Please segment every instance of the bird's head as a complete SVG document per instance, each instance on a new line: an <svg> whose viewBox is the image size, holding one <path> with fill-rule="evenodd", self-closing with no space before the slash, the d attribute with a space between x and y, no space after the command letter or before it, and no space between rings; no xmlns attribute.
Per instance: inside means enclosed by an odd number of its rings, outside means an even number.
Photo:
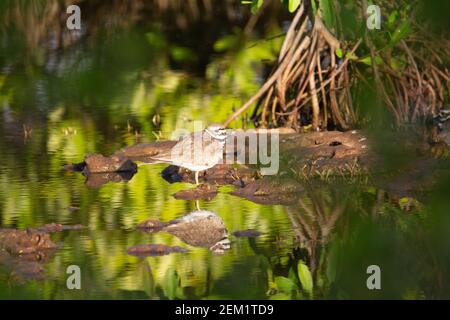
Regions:
<svg viewBox="0 0 450 320"><path fill-rule="evenodd" d="M208 133L213 139L219 140L224 142L227 138L227 132L225 128L223 128L222 124L215 123L211 123L213 124L208 125L204 132Z"/></svg>

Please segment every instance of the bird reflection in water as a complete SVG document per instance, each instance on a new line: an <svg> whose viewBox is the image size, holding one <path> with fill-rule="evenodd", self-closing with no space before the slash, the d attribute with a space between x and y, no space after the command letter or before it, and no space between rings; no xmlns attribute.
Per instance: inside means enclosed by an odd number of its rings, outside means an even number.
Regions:
<svg viewBox="0 0 450 320"><path fill-rule="evenodd" d="M139 224L138 228L146 232L156 232L163 231L172 234L187 244L196 247L202 247L207 248L214 253L222 256L226 251L230 249L230 241L228 235L228 231L222 219L215 212L204 210L196 210L177 219L167 222L162 222L155 220L148 220Z"/></svg>

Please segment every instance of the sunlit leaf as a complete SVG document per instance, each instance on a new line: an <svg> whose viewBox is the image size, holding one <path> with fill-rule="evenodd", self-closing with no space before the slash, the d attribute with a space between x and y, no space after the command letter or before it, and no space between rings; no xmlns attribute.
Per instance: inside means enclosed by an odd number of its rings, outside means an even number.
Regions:
<svg viewBox="0 0 450 320"><path fill-rule="evenodd" d="M287 294L293 294L297 289L297 285L290 279L285 277L279 276L277 277L275 277L275 283L279 291L280 291Z"/></svg>
<svg viewBox="0 0 450 320"><path fill-rule="evenodd" d="M345 55L345 58L349 60L353 60L354 61L359 59L359 57L353 53L349 52L348 51Z"/></svg>
<svg viewBox="0 0 450 320"><path fill-rule="evenodd" d="M369 66L372 66L372 58L369 56L367 56L367 57L359 59L358 61L363 63ZM383 61L381 57L377 56L375 58L375 63L378 65L380 65Z"/></svg>
<svg viewBox="0 0 450 320"><path fill-rule="evenodd" d="M182 61L192 61L196 59L196 54L190 49L189 48L176 46L171 49L171 55L174 60L177 61L181 62Z"/></svg>
<svg viewBox="0 0 450 320"><path fill-rule="evenodd" d="M301 2L301 0L289 0L289 10L291 13L295 11L296 11L299 6Z"/></svg>
<svg viewBox="0 0 450 320"><path fill-rule="evenodd" d="M186 297L185 295L182 287L177 287L176 292L176 298L179 299L183 300L187 298Z"/></svg>
<svg viewBox="0 0 450 320"><path fill-rule="evenodd" d="M294 267L292 267L289 269L288 278L291 279L297 286L301 283L299 283L297 275L296 270L294 270Z"/></svg>
<svg viewBox="0 0 450 320"><path fill-rule="evenodd" d="M341 48L336 48L335 53L337 57L342 58L343 56L343 52Z"/></svg>
<svg viewBox="0 0 450 320"><path fill-rule="evenodd" d="M179 280L179 278L175 268L173 267L169 267L166 272L164 278L164 282L163 289L165 296L169 299L175 299L177 295L177 291Z"/></svg>
<svg viewBox="0 0 450 320"><path fill-rule="evenodd" d="M312 294L313 290L313 281L311 273L307 265L301 260L300 260L297 267L298 271L298 274L302 287L307 293Z"/></svg>
<svg viewBox="0 0 450 320"><path fill-rule="evenodd" d="M405 38L411 31L409 20L404 20L400 25L393 33L391 37L390 44L392 46L399 42L401 40Z"/></svg>
<svg viewBox="0 0 450 320"><path fill-rule="evenodd" d="M372 187L368 187L367 190L367 192L373 195L376 195L377 191L376 188Z"/></svg>
<svg viewBox="0 0 450 320"><path fill-rule="evenodd" d="M146 39L151 46L156 50L164 48L166 45L166 40L162 37L160 33L154 32L147 32L145 35Z"/></svg>
<svg viewBox="0 0 450 320"><path fill-rule="evenodd" d="M389 28L393 28L394 25L397 19L399 13L398 10L394 10L389 16L387 20L387 24Z"/></svg>
<svg viewBox="0 0 450 320"><path fill-rule="evenodd" d="M233 47L237 40L237 36L235 35L229 35L222 37L215 42L214 45L214 50L220 52L220 51L224 51Z"/></svg>
<svg viewBox="0 0 450 320"><path fill-rule="evenodd" d="M265 0L253 0L251 9L252 13L256 13L261 6L263 5L264 1Z"/></svg>

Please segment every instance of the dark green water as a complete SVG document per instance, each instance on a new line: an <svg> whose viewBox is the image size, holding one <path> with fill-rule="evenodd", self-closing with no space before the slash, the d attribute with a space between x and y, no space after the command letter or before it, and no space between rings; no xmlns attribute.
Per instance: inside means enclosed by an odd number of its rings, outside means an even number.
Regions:
<svg viewBox="0 0 450 320"><path fill-rule="evenodd" d="M6 262L0 266L0 298L67 299L179 299L194 298L209 299L410 298L414 299L450 297L448 270L450 266L450 203L448 199L448 181L441 181L409 211L404 209L405 197L394 200L375 182L359 183L337 180L326 183L307 184L293 206L261 205L230 195L231 186L222 186L214 200L200 202L201 209L212 211L222 218L230 234L231 249L223 255L215 255L206 248L192 247L168 233L146 234L135 230L136 224L150 218L168 221L192 212L196 207L192 201L175 200L171 194L193 186L181 183L169 184L160 175L164 165L145 166L128 182L110 183L96 189L90 188L81 174L66 172L62 165L81 161L87 153L110 154L124 146L167 138L178 128L192 130L192 121L216 122L225 120L231 109L239 106L258 89L268 61L275 59L282 39L259 41L282 32L277 26L262 30L260 37L244 40L239 37L241 25L214 29L208 49L196 45L194 33L181 39L157 26L147 25L97 35L94 41L82 41L65 50L46 50L43 45L31 47L26 43L23 31L16 27L5 28L1 33L0 76L0 226L22 229L55 222L69 225L83 224L86 230L56 232L51 238L60 245L58 250L40 265L44 267L41 280L28 277ZM127 247L147 243L175 245L189 249L190 253L176 253L159 257L138 258L127 254ZM81 290L68 290L66 268L77 264L81 271ZM366 284L369 265L378 265L381 271L381 290L369 290ZM234 238L232 231L255 229L263 233L259 238ZM151 121L156 113L162 118L160 127Z"/></svg>

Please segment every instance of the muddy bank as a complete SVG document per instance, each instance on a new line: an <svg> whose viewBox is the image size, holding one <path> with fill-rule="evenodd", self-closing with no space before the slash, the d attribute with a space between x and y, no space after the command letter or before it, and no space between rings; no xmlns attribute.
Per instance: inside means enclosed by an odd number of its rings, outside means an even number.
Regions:
<svg viewBox="0 0 450 320"><path fill-rule="evenodd" d="M200 172L199 179L203 185L174 194L174 198L186 200L211 200L217 193L217 185L233 185L237 188L232 194L260 204L280 204L291 205L303 190L301 183L308 180L317 178L328 181L331 177L362 177L375 176L374 183L397 198L408 196L416 197L419 191L431 188L436 177L441 172L442 162L447 162L448 147L434 141L427 142L420 138L417 129L412 132L397 132L388 139L381 137L379 141L388 141L398 154L410 155L420 160L413 162L412 167L402 167L398 174L392 174L392 170L387 167L382 155L385 151L377 140L372 141L359 131L350 131L344 132L334 131L298 133L288 129L279 129L271 130L257 129L248 131L236 130L232 131L228 139L224 153L225 162L207 170ZM178 141L159 141L157 142L139 144L121 149L109 157L94 154L88 155L82 163L66 166L67 170L80 171L86 176L87 187L98 188L109 182L130 181L139 168L135 162L154 163L151 158L161 153L167 154ZM261 176L262 164L247 164L252 157L258 156L262 145L266 146L269 153L277 150L270 149L278 139L279 157L273 156L270 161L279 161L277 175ZM162 178L171 183L180 182L195 183L194 172L169 164L161 173ZM255 142L257 147L249 148L249 141ZM395 160L397 156L386 156L384 158ZM379 179L385 172L387 173L386 179ZM380 136L374 135L376 139Z"/></svg>
<svg viewBox="0 0 450 320"><path fill-rule="evenodd" d="M375 156L371 150L371 145L367 138L358 131L349 131L345 132L333 131L325 132L313 132L305 134L293 134L280 138L280 152L283 162L281 166L283 169L289 168L308 177L312 177L317 176L324 172L331 171L331 174L352 174L356 166L362 171L368 170L371 161Z"/></svg>
<svg viewBox="0 0 450 320"><path fill-rule="evenodd" d="M246 184L232 192L231 194L248 200L258 204L269 205L281 204L284 205L290 205L294 203L302 193L304 190L303 186L297 181L293 179L270 177L264 177L260 179L247 182Z"/></svg>
<svg viewBox="0 0 450 320"><path fill-rule="evenodd" d="M258 168L245 165L220 164L199 173L199 181L210 184L216 184L223 185L228 184L235 185L239 185L258 177ZM175 166L169 166L162 171L161 175L168 183L182 182L186 182L195 184L195 173L183 168Z"/></svg>
<svg viewBox="0 0 450 320"><path fill-rule="evenodd" d="M298 134L289 129L267 130L258 129L245 131L235 130L229 135L224 153L225 163L216 166L200 173L200 179L204 182L218 184L234 184L245 183L257 177L262 166L259 166L249 159L258 159L262 148L259 143L262 138L267 153L271 155L270 161L280 161L279 171L293 170L300 171L310 176L314 176L321 170L329 169L340 170L356 163L361 167L366 167L369 161L369 145L366 138L357 131L341 132L335 131L306 133ZM87 183L95 188L109 181L128 181L137 170L136 162L154 163L152 158L161 153L166 155L177 142L173 141L160 141L158 142L139 144L121 149L108 157L96 154L87 155L83 162L66 166L66 170L80 171L89 178ZM194 182L194 174L184 169L169 165L162 173L163 178L170 182ZM106 173L121 173L120 175L94 176L94 174L104 174ZM278 138L279 150L271 149L276 142ZM257 147L249 147L249 141L254 141ZM278 153L272 155L271 152L279 152L280 158L278 158Z"/></svg>

